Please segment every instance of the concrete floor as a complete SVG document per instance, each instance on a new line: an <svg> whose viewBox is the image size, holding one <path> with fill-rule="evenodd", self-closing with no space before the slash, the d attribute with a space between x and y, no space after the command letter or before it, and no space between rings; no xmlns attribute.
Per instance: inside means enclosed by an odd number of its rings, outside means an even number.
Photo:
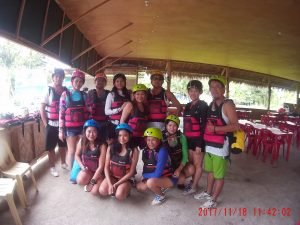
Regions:
<svg viewBox="0 0 300 225"><path fill-rule="evenodd" d="M168 199L165 203L159 206L151 206L153 193L138 193L134 188L129 198L124 202L119 202L113 198L100 198L84 192L82 187L68 183L68 172L60 169L60 178L53 178L48 171L46 159L42 159L40 164L35 169L35 174L38 179L39 193L35 192L31 185L30 180L26 181L27 185L27 194L29 198L30 206L26 211L18 205L18 210L24 225L62 225L103 224L137 224L141 225L156 224L211 224L215 225L220 224L264 224L293 225L300 222L300 151L293 147L289 162L285 161L281 155L277 165L271 166L270 161L264 162L255 159L251 154L232 155L232 163L228 171L222 195L220 196L218 208L209 212L199 211L200 202L196 200L191 196L183 196L179 190L175 189L168 191L167 195ZM13 225L14 223L6 204L2 202L0 206L0 225ZM204 173L200 182L202 189L206 184L206 174ZM260 209L262 214L254 216L254 210L258 211ZM262 211L270 209L270 215ZM284 217L281 213L289 214ZM138 179L140 176L138 170Z"/></svg>

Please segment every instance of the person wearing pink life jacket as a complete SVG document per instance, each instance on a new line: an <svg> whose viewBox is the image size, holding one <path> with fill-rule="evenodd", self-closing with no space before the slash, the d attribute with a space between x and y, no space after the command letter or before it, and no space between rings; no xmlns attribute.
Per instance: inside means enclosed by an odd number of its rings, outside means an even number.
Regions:
<svg viewBox="0 0 300 225"><path fill-rule="evenodd" d="M161 129L162 131L164 128L164 123L168 113L168 107L171 106L176 108L176 111L172 113L179 116L181 115L182 108L179 102L176 98L173 93L169 91L164 89L162 86L164 82L164 77L162 73L157 71L152 73L151 78L150 76L152 88L148 90L147 97L148 95L148 106L149 108L148 123L147 127L156 127Z"/></svg>
<svg viewBox="0 0 300 225"><path fill-rule="evenodd" d="M104 168L107 146L106 142L99 132L100 127L96 120L90 119L85 122L83 128L83 136L79 141L77 145L75 156L76 160L80 166L81 170L78 175L76 180L78 185L85 185L84 188L85 191L90 192L95 195L99 195L99 187L104 179Z"/></svg>
<svg viewBox="0 0 300 225"><path fill-rule="evenodd" d="M188 82L187 87L188 94L191 100L185 107L183 114L183 132L187 139L188 146L189 152L189 161L193 164L195 168L195 172L193 176L192 180L185 188L183 194L186 195L192 194L196 192L198 187L198 184L202 175L203 160L205 152L205 144L203 138L206 121L208 106L206 102L200 100L200 96L203 91L203 86L201 82L197 80L192 80Z"/></svg>
<svg viewBox="0 0 300 225"><path fill-rule="evenodd" d="M147 117L148 113L148 109L146 101L147 101L147 95L146 97L147 87L143 84L135 84L132 89L133 95L133 101L128 103L124 108L122 112L122 115L120 121L121 123L128 122L128 126L129 125L132 127L133 131L132 139L135 146L136 146L140 149L141 149L145 146L145 142L143 136L145 129L146 131L148 118Z"/></svg>
<svg viewBox="0 0 300 225"><path fill-rule="evenodd" d="M171 165L171 161L169 156L167 148L162 144L162 138L163 138L161 130L159 128L151 127L152 128L147 128L144 134L146 141L147 146L143 149L142 154L143 167L142 178L137 184L136 187L138 191L144 192L148 190L152 191L156 195L151 204L153 205L157 205L161 204L166 201L165 190L172 187L176 185L179 177L173 176L173 170Z"/></svg>
<svg viewBox="0 0 300 225"><path fill-rule="evenodd" d="M63 92L60 99L59 124L59 136L60 140L64 140L66 138L68 149L66 159L69 170L71 170L73 165L74 157L77 144L81 136L83 128L84 122L89 119L90 114L90 110L87 102L87 94L83 91L80 90L83 85L85 81L85 74L79 70L75 70L72 74L71 80L72 86L72 90L68 90Z"/></svg>
<svg viewBox="0 0 300 225"><path fill-rule="evenodd" d="M126 76L122 73L117 73L113 78L113 86L112 90L107 96L105 106L105 114L110 117L109 118L109 119L113 124L118 125L120 122L122 111L128 102L130 102L130 93L128 89L126 87Z"/></svg>
<svg viewBox="0 0 300 225"><path fill-rule="evenodd" d="M57 68L52 75L53 84L47 88L46 94L41 104L40 111L41 118L46 129L46 133L45 140L46 145L45 148L48 154L50 168L50 172L52 176L57 177L60 175L55 168L55 148L57 144L60 155L61 161L61 167L64 169L68 168L65 162L66 150L66 146L67 146L65 141L61 141L58 136L59 124L59 103L60 97L63 92L68 89L62 85L65 75L64 70Z"/></svg>
<svg viewBox="0 0 300 225"><path fill-rule="evenodd" d="M213 100L209 106L207 117L207 121L204 136L205 143L204 170L208 173L206 190L198 194L194 195L194 198L200 200L205 200L204 204L199 207L204 208L215 208L217 205L217 199L221 193L224 185L224 178L226 173L229 154L230 154L230 137L234 131L239 129L237 113L236 112L236 108L232 100L226 99L224 95L225 93L226 79L222 76L213 76L209 81L209 89L213 98Z"/></svg>
<svg viewBox="0 0 300 225"><path fill-rule="evenodd" d="M107 150L104 173L105 171L105 178L100 186L99 191L101 196L114 196L116 199L121 201L126 199L129 196L133 180L136 173L136 168L138 160L139 154L137 148L133 147L131 140L132 136L132 128L128 124L124 123L120 123L116 128L117 137L117 141L110 145Z"/></svg>
<svg viewBox="0 0 300 225"><path fill-rule="evenodd" d="M100 126L104 123L108 121L108 117L105 113L105 105L107 96L109 92L109 91L105 89L105 87L107 83L107 77L105 73L104 72L100 72L95 75L94 81L95 83L95 89L92 89L88 91L88 96L89 102L91 109L91 117L98 122Z"/></svg>
<svg viewBox="0 0 300 225"><path fill-rule="evenodd" d="M169 114L165 121L165 129L163 132L163 143L167 148L171 161L171 165L174 171L173 176L178 178L177 188L184 189L186 185L184 185L186 178L191 177L195 173L195 169L193 165L188 162L188 145L187 140L184 134L179 130L180 120L176 115Z"/></svg>

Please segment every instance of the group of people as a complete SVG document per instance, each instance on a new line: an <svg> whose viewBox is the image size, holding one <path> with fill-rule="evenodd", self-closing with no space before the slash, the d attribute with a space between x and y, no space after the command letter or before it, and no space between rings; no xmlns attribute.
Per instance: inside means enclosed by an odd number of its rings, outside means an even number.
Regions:
<svg viewBox="0 0 300 225"><path fill-rule="evenodd" d="M213 99L210 105L200 99L203 89L202 83L197 80L191 80L187 86L187 91L191 101L183 109L173 93L163 88L164 77L162 73L158 72L153 73L150 78L152 87L148 89L144 84L135 84L131 91L126 88L126 76L120 72L113 77L113 87L111 91L106 90L107 76L102 72L95 75L95 88L86 93L80 90L85 81L85 74L78 70L74 71L71 78L72 91L62 86L65 75L63 69L56 69L52 75L53 85L49 87L41 106L41 117L46 128L46 148L49 157L50 171L53 176L59 175L55 167L55 154L54 149L58 143L62 168L71 170L75 158L80 169L76 179L77 184L84 186L84 190L100 196L114 196L119 200L124 200L129 196L131 188L135 186L138 191L152 191L155 195L151 205L160 204L166 200L166 189L176 187L182 190L184 195L195 194L193 198L205 201L202 207L207 208L217 207L216 201L223 188L229 152L229 134L238 129L238 122L234 103L224 97L226 81L222 76L214 76L209 81L209 86ZM196 194L203 169L204 160L204 169L208 174L206 191ZM139 154L141 154L143 165L142 179L136 182L135 177ZM183 116L183 131L179 130L180 122L179 116ZM176 111L168 112L169 105L175 107ZM191 177L190 183L185 182Z"/></svg>

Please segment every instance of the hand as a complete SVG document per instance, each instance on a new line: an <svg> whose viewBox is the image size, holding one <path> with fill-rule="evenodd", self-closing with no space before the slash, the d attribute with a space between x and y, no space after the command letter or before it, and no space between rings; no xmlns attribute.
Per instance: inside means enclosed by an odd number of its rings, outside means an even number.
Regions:
<svg viewBox="0 0 300 225"><path fill-rule="evenodd" d="M109 184L108 187L108 194L110 195L114 195L114 188L112 184Z"/></svg>
<svg viewBox="0 0 300 225"><path fill-rule="evenodd" d="M178 178L180 174L181 171L178 169L176 169L173 174L173 176Z"/></svg>
<svg viewBox="0 0 300 225"><path fill-rule="evenodd" d="M65 136L63 131L60 131L59 134L59 139L64 142Z"/></svg>
<svg viewBox="0 0 300 225"><path fill-rule="evenodd" d="M120 110L121 111L124 109L127 104L127 102L124 102L121 107Z"/></svg>
<svg viewBox="0 0 300 225"><path fill-rule="evenodd" d="M214 133L215 129L215 125L213 124L212 123L209 119L206 126L208 131L212 133Z"/></svg>

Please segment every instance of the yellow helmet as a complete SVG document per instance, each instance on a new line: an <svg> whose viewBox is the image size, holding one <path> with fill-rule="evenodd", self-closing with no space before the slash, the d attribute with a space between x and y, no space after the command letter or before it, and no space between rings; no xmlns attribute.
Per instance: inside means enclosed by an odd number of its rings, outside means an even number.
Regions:
<svg viewBox="0 0 300 225"><path fill-rule="evenodd" d="M132 92L134 93L138 91L147 91L147 87L143 84L135 84L133 87Z"/></svg>
<svg viewBox="0 0 300 225"><path fill-rule="evenodd" d="M226 78L223 76L213 76L209 79L208 83L210 86L211 81L218 81L219 82L225 87L227 83Z"/></svg>
<svg viewBox="0 0 300 225"><path fill-rule="evenodd" d="M166 124L168 120L169 121L172 121L176 123L178 127L180 124L180 119L175 115L171 115L173 114L169 115L168 115L165 120Z"/></svg>
<svg viewBox="0 0 300 225"><path fill-rule="evenodd" d="M151 128L147 128L144 133L144 137L154 137L160 140L162 140L162 133L160 129L153 127L149 127Z"/></svg>

